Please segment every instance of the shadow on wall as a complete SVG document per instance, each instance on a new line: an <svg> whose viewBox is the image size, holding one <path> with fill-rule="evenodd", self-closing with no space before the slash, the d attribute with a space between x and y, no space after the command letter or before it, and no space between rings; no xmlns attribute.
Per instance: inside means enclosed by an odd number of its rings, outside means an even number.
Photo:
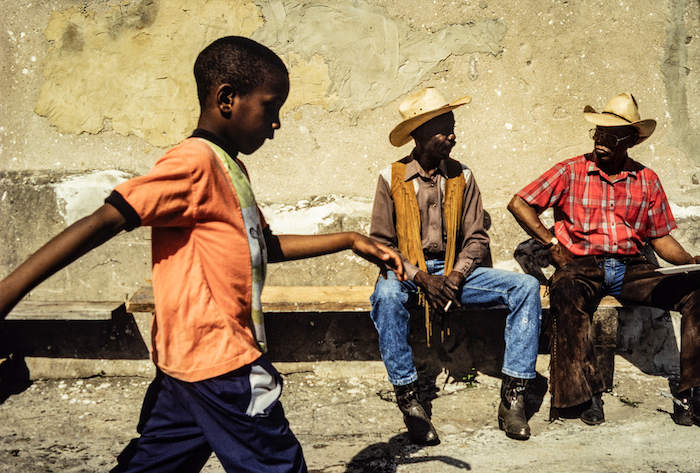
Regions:
<svg viewBox="0 0 700 473"><path fill-rule="evenodd" d="M368 312L340 313L302 314L272 313L265 315L269 349L267 356L273 362L312 361L380 361L377 333ZM427 344L423 310L411 310L410 344L412 348L416 367L420 370L446 369L457 379L473 376L475 370L499 378L505 346L503 339L507 311L499 309L489 309L469 312L468 317L456 313L444 321L443 329L449 333L442 342L433 341L430 348Z"/></svg>
<svg viewBox="0 0 700 473"><path fill-rule="evenodd" d="M113 360L148 360L150 355L135 320L132 315L126 312L123 304L112 312L111 320L9 320L4 322L0 335L0 405L10 396L23 392L32 384L30 380L32 376L25 358Z"/></svg>
<svg viewBox="0 0 700 473"><path fill-rule="evenodd" d="M16 357L73 358L87 359L130 360L148 359L150 355L132 315L126 312L123 304L112 312L112 318L107 320L9 320L5 322L0 333L0 357L12 353Z"/></svg>

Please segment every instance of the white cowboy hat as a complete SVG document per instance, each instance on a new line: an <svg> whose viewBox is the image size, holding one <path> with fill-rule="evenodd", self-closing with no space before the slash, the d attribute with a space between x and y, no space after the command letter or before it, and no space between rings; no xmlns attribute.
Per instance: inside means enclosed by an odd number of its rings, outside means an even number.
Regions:
<svg viewBox="0 0 700 473"><path fill-rule="evenodd" d="M428 87L413 94L403 101L399 107L399 111L403 121L396 126L391 132L389 138L392 145L399 147L411 141L411 132L431 119L455 109L470 102L471 98L467 96L461 98L451 103L447 103L446 101L436 89L432 87Z"/></svg>
<svg viewBox="0 0 700 473"><path fill-rule="evenodd" d="M632 95L627 93L621 93L610 99L601 113L596 113L594 109L590 106L584 107L584 116L586 120L598 126L608 127L627 126L633 126L639 132L639 138L635 145L640 143L647 139L653 132L656 126L656 121L652 119L641 120L636 101Z"/></svg>

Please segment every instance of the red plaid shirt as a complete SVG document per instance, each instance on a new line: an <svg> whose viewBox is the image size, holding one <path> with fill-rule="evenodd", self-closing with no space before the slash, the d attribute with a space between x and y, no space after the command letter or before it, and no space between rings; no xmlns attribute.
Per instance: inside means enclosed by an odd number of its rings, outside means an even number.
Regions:
<svg viewBox="0 0 700 473"><path fill-rule="evenodd" d="M590 154L576 157L557 164L517 194L540 213L550 206L554 208L555 234L559 242L576 255L622 254L627 255L639 254L646 237L659 237L669 234L676 224L660 181L655 172L628 158L623 169L613 181L597 167Z"/></svg>

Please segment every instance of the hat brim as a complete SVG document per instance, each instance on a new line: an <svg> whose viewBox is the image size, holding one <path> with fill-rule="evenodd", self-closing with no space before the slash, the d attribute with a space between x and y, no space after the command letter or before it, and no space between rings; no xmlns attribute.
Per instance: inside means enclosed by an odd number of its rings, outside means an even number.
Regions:
<svg viewBox="0 0 700 473"><path fill-rule="evenodd" d="M410 133L423 124L438 116L449 112L461 106L471 102L471 97L465 96L451 103L439 108L410 118L398 124L390 133L389 140L393 146L400 147L413 140Z"/></svg>
<svg viewBox="0 0 700 473"><path fill-rule="evenodd" d="M584 109L584 118L588 121L598 126L608 127L629 126L633 126L639 132L639 139L635 145L639 144L651 136L655 129L656 125L656 121L652 119L647 119L634 122L628 122L627 120L611 114L596 113L592 106L586 106Z"/></svg>

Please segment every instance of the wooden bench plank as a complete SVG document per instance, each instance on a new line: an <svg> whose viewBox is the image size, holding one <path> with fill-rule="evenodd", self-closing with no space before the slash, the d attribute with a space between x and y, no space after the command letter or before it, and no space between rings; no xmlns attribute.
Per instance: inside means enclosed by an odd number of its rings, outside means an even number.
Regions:
<svg viewBox="0 0 700 473"><path fill-rule="evenodd" d="M262 295L263 311L268 313L303 312L364 312L372 310L369 298L373 291L373 286L265 286ZM155 308L152 286L145 286L138 289L136 293L127 302L127 312L153 312ZM623 305L613 297L607 296L600 303L599 308L619 308ZM542 309L549 309L549 298L546 292L546 287L541 286Z"/></svg>
<svg viewBox="0 0 700 473"><path fill-rule="evenodd" d="M618 301L615 297L611 296L604 296L598 305L598 309L613 308L620 308L624 305ZM540 286L540 293L542 304L542 309L550 309L550 304L548 291L546 286Z"/></svg>
<svg viewBox="0 0 700 473"><path fill-rule="evenodd" d="M301 312L356 312L369 311L371 307L369 298L373 291L373 286L265 286L262 296L263 311L268 313ZM128 313L141 312L154 312L155 306L152 287L145 286L138 289L134 295L128 300L126 307Z"/></svg>
<svg viewBox="0 0 700 473"><path fill-rule="evenodd" d="M143 312L154 312L155 306L152 286L142 286L126 301L126 310L128 313Z"/></svg>
<svg viewBox="0 0 700 473"><path fill-rule="evenodd" d="M99 302L72 302L44 301L21 301L8 315L6 320L111 320L113 311L123 304L122 302L109 301Z"/></svg>

